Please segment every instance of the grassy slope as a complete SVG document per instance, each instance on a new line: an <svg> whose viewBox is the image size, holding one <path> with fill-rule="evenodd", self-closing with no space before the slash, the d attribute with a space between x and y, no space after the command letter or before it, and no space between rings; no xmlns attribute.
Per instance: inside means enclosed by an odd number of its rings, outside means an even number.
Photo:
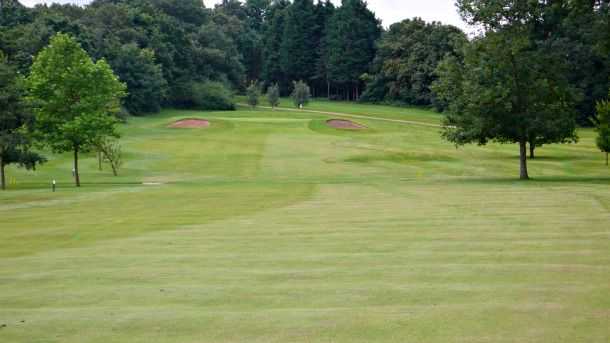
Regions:
<svg viewBox="0 0 610 343"><path fill-rule="evenodd" d="M544 147L531 165L532 182L518 182L517 149L513 146L468 147L458 150L439 139L438 129L364 120L367 132L342 132L327 128L319 114L243 109L237 112L207 113L168 111L152 118L134 118L125 128L126 165L120 178L96 170L93 155L84 160L84 189L70 188L70 157L58 156L36 173L8 169L15 184L0 196L0 342L12 342L436 342L607 342L610 338L610 173L594 148L592 131L582 131L579 145ZM321 102L312 104L313 109L438 123L438 115L420 110ZM165 125L185 116L212 119L212 130L168 130ZM52 178L59 180L61 190L51 194L47 185ZM160 182L159 186L143 186L141 182Z"/></svg>

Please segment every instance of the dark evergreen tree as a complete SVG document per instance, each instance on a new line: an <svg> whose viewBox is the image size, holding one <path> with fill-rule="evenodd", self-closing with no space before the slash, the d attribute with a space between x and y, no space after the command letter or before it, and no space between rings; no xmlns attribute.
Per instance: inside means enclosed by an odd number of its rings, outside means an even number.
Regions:
<svg viewBox="0 0 610 343"><path fill-rule="evenodd" d="M314 76L312 77L314 92L316 96L320 94L325 94L326 97L330 98L330 83L327 48L327 30L329 22L335 11L335 5L329 0L321 1L316 5L316 15L318 27L317 46L318 44L318 51L316 69Z"/></svg>
<svg viewBox="0 0 610 343"><path fill-rule="evenodd" d="M31 151L30 147L32 142L30 132L34 119L25 101L25 92L21 78L19 77L15 68L9 64L4 54L0 50L0 189L6 189L5 166L12 164L17 164L29 169L34 168L37 164L45 161L43 157Z"/></svg>
<svg viewBox="0 0 610 343"><path fill-rule="evenodd" d="M271 5L267 14L265 24L263 28L264 38L264 56L262 78L267 84L278 84L282 93L286 94L288 91L288 81L282 69L280 62L280 50L284 33L284 27L285 17L287 9L290 4L288 0L278 0Z"/></svg>
<svg viewBox="0 0 610 343"><path fill-rule="evenodd" d="M291 81L302 80L309 80L315 73L315 69L317 58L317 45L318 27L316 19L315 7L312 0L295 0L293 4L288 7L284 15L284 30L280 47L280 66L286 78Z"/></svg>
<svg viewBox="0 0 610 343"><path fill-rule="evenodd" d="M326 37L326 59L328 66L328 73L331 81L341 86L345 98L355 100L359 98L362 83L361 78L369 69L376 52L375 44L381 33L381 27L380 22L368 8L364 0L343 0L341 7L336 10L329 22Z"/></svg>

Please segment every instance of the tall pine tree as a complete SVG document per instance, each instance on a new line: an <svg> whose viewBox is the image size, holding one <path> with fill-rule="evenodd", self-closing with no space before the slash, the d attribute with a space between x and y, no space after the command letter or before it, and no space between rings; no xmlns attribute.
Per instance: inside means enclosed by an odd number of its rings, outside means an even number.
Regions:
<svg viewBox="0 0 610 343"><path fill-rule="evenodd" d="M315 73L317 57L317 42L318 28L313 0L295 0L293 4L286 10L285 17L284 30L282 40L280 47L280 66L286 77L290 81L296 81L301 80L308 81Z"/></svg>
<svg viewBox="0 0 610 343"><path fill-rule="evenodd" d="M264 39L264 57L262 75L264 81L268 84L278 84L285 94L288 83L280 65L280 49L284 32L284 28L285 16L287 9L291 4L286 0L278 0L273 3L267 11L265 23L263 27Z"/></svg>
<svg viewBox="0 0 610 343"><path fill-rule="evenodd" d="M368 8L366 2L362 0L343 0L341 7L336 10L329 23L326 38L326 58L328 65L328 74L331 81L342 86L346 99L358 100L361 87L361 76L368 71L376 52L375 43L380 36L382 31L380 22Z"/></svg>
<svg viewBox="0 0 610 343"><path fill-rule="evenodd" d="M318 27L318 39L317 43L318 47L318 54L315 74L312 78L314 91L316 95L324 93L328 97L330 97L330 81L328 71L327 46L328 46L326 37L327 33L328 24L336 9L334 5L330 0L320 1L316 6L316 15Z"/></svg>

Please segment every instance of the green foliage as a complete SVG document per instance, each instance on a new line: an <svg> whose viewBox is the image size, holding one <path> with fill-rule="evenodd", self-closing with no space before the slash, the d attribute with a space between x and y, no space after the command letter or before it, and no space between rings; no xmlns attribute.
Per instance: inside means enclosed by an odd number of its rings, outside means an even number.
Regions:
<svg viewBox="0 0 610 343"><path fill-rule="evenodd" d="M202 82L194 82L190 84L182 90L182 96L178 100L181 107L188 108L192 108L202 110L235 110L235 105L233 99L233 95L229 89L222 83L213 81L204 81Z"/></svg>
<svg viewBox="0 0 610 343"><path fill-rule="evenodd" d="M31 136L30 132L33 122L33 118L27 105L24 98L24 91L22 79L18 75L14 67L9 65L3 53L0 50L0 188L4 190L6 186L5 173L5 166L12 164L16 164L29 169L35 168L36 165L45 161L43 157L31 151Z"/></svg>
<svg viewBox="0 0 610 343"><path fill-rule="evenodd" d="M596 102L605 98L609 86L610 64L610 3L606 1L523 1L501 0L460 0L456 2L461 13L469 23L482 25L490 30L498 30L517 22L528 23L532 38L539 41L544 41L556 54L566 56L565 68L562 72L572 86L578 90L578 97L575 97L575 104L579 114L579 123L585 125L591 124L589 118L594 114Z"/></svg>
<svg viewBox="0 0 610 343"><path fill-rule="evenodd" d="M250 1L245 4L236 0L230 0L222 2L216 6L212 16L212 19L234 43L241 56L239 63L243 65L242 70L242 74L245 74L246 81L256 80L261 76L262 62L263 39L261 33L262 17L266 10L268 5L268 0L262 0ZM239 76L243 78L244 75Z"/></svg>
<svg viewBox="0 0 610 343"><path fill-rule="evenodd" d="M120 110L120 99L125 96L125 85L118 80L105 60L94 62L74 39L65 34L58 34L51 39L50 45L41 51L35 59L27 82L36 117L36 130L41 141L54 151L60 153L73 150L75 157L76 185L81 186L78 174L78 153L92 150L101 139L109 136L118 137L115 127L117 120L113 115Z"/></svg>
<svg viewBox="0 0 610 343"><path fill-rule="evenodd" d="M287 9L290 4L287 0L281 0L273 3L269 8L265 25L263 28L264 42L263 54L264 56L262 75L263 79L268 83L277 83L282 87L286 87L287 81L281 66L280 58L282 39L283 35Z"/></svg>
<svg viewBox="0 0 610 343"><path fill-rule="evenodd" d="M378 49L374 63L372 79L362 97L362 101L383 102L390 102L421 106L436 105L438 109L442 109L444 105L435 99L430 89L431 84L436 78L434 72L441 60L448 54L460 58L461 50L468 39L460 29L455 27L438 23L427 23L417 18L412 20L406 20L392 25L388 31L384 33L378 44Z"/></svg>
<svg viewBox="0 0 610 343"><path fill-rule="evenodd" d="M247 89L247 96L248 104L253 108L254 108L258 105L261 91L260 88L259 84L256 82L252 81L250 85Z"/></svg>
<svg viewBox="0 0 610 343"><path fill-rule="evenodd" d="M30 20L29 14L25 7L16 0L2 0L0 3L0 27L11 27Z"/></svg>
<svg viewBox="0 0 610 343"><path fill-rule="evenodd" d="M98 142L97 149L102 155L103 160L108 163L111 167L114 176L118 176L118 172L123 164L123 160L122 149L120 144L118 140L110 138L104 138Z"/></svg>
<svg viewBox="0 0 610 343"><path fill-rule="evenodd" d="M212 80L226 83L235 88L243 86L245 51L248 45L238 45L246 38L240 20L231 17L227 23L217 17L198 0L157 0L109 1L97 0L85 8L69 5L39 6L32 9L24 9L28 16L17 24L0 30L0 49L4 49L23 74L27 74L33 57L48 44L50 37L59 32L71 34L95 60L106 59L121 79L125 81L130 95L125 100L125 107L137 115L157 111L161 106L179 105L178 101L182 94L174 91L188 87L193 82Z"/></svg>
<svg viewBox="0 0 610 343"><path fill-rule="evenodd" d="M326 39L326 57L329 79L335 83L353 85L359 84L361 75L367 72L376 52L375 44L381 33L381 26L379 21L362 0L345 0L339 8L335 11L328 24Z"/></svg>
<svg viewBox="0 0 610 343"><path fill-rule="evenodd" d="M267 99L271 107L274 109L279 106L280 102L280 90L278 84L275 84L268 87L267 94Z"/></svg>
<svg viewBox="0 0 610 343"><path fill-rule="evenodd" d="M308 104L311 97L310 87L303 81L299 81L297 82L293 82L293 90L291 96L296 107L301 108Z"/></svg>
<svg viewBox="0 0 610 343"><path fill-rule="evenodd" d="M598 147L601 151L606 153L606 164L608 164L608 159L607 157L610 152L610 101L606 100L598 103L596 107L596 115L595 119L596 129L598 134L596 139L596 143Z"/></svg>
<svg viewBox="0 0 610 343"><path fill-rule="evenodd" d="M167 84L162 72L160 65L156 64L153 50L146 49L140 49L134 44L125 44L117 52L117 54L111 62L114 71L127 86L129 93L125 99L125 106L128 111L135 115L158 112L165 97Z"/></svg>
<svg viewBox="0 0 610 343"><path fill-rule="evenodd" d="M516 12L513 16L507 15L515 21L507 24L503 20L505 13L488 12L478 8L471 14L482 24L494 27L497 31L488 31L485 36L477 39L466 48L463 64L453 56L446 59L438 68L439 79L433 89L440 99L448 104L443 136L448 140L458 145L470 143L485 144L491 140L507 143L520 143L521 179L527 179L526 146L528 142L562 143L576 140L575 112L572 105L574 95L562 72L564 61L562 57L545 48L544 44L531 38L530 23L523 18L535 18L535 13Z"/></svg>
<svg viewBox="0 0 610 343"><path fill-rule="evenodd" d="M313 0L295 0L291 6L286 9L285 17L284 30L280 47L280 66L287 80L307 80L314 75L317 58L317 47L316 43L318 34L318 27L316 22L315 9Z"/></svg>
<svg viewBox="0 0 610 343"><path fill-rule="evenodd" d="M315 75L311 78L314 84L314 88L320 88L324 90L327 97L330 97L330 85L328 43L327 37L328 35L329 23L336 10L335 5L329 0L324 1L319 1L316 6L316 15L319 32L318 49L318 58L316 66Z"/></svg>

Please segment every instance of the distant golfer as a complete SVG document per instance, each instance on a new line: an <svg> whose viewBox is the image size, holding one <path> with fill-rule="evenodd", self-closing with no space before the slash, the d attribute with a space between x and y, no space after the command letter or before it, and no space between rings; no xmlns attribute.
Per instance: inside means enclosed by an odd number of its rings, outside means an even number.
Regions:
<svg viewBox="0 0 610 343"><path fill-rule="evenodd" d="M56 190L56 180L53 180L52 183L52 191L55 192Z"/></svg>

